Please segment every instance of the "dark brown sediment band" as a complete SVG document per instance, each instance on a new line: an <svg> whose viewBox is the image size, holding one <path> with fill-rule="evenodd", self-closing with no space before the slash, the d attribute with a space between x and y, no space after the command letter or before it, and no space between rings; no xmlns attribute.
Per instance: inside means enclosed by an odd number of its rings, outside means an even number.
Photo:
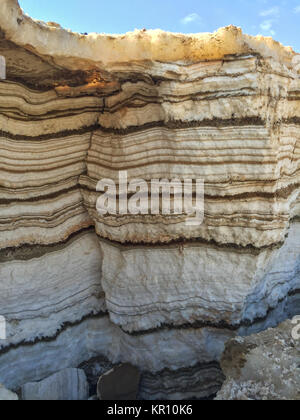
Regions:
<svg viewBox="0 0 300 420"><path fill-rule="evenodd" d="M210 127L251 126L266 126L266 121L259 117L249 117L238 119L239 118L225 119L216 118L212 119L207 119L200 121L192 121L186 122L179 120L175 120L166 122L162 121L149 123L138 126L131 126L125 129L107 128L99 124L99 128L105 133L114 134L124 135L133 133L145 130L151 128L159 128L180 129L204 127Z"/></svg>
<svg viewBox="0 0 300 420"><path fill-rule="evenodd" d="M186 247L191 246L203 246L218 249L250 254L257 255L266 250L271 250L280 249L284 244L284 242L280 242L274 243L270 245L266 245L261 247L256 247L250 244L245 246L238 245L233 243L228 243L226 244L220 243L214 240L206 240L202 238L194 238L192 239L180 238L166 242L157 242L153 243L141 242L136 243L130 242L123 242L123 243L104 238L98 235L101 241L125 251L135 249L170 249Z"/></svg>
<svg viewBox="0 0 300 420"><path fill-rule="evenodd" d="M94 124L96 125L89 126L85 126L79 129L75 130L66 130L55 133L44 134L39 136L14 135L14 134L0 130L0 137L3 137L11 140L20 141L26 141L39 142L41 141L57 139L66 137L70 137L76 135L86 134L96 130L99 128L99 124Z"/></svg>
<svg viewBox="0 0 300 420"><path fill-rule="evenodd" d="M91 313L86 315L79 320L74 322L65 322L57 331L53 336L38 337L31 341L23 341L19 343L10 345L0 348L0 356L5 354L12 350L15 350L21 347L29 347L39 343L45 343L49 342L49 343L53 342L65 331L71 328L79 325L87 320L94 319L101 319L108 316L108 313L102 311L97 313Z"/></svg>
<svg viewBox="0 0 300 420"><path fill-rule="evenodd" d="M3 263L11 261L25 261L41 257L49 253L57 251L65 248L83 235L94 232L94 227L91 221L91 226L86 227L74 232L65 239L55 243L44 245L46 244L25 244L18 247L14 247L6 248L0 250L0 263Z"/></svg>

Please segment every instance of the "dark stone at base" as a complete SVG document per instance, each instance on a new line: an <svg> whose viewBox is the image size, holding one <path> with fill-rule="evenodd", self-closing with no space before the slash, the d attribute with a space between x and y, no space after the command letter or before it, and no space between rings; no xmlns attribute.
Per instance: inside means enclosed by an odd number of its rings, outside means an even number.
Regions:
<svg viewBox="0 0 300 420"><path fill-rule="evenodd" d="M140 371L135 367L129 364L123 364L118 366L117 366L100 377L98 384L97 389L98 396L100 400L136 400L138 395L141 376Z"/></svg>

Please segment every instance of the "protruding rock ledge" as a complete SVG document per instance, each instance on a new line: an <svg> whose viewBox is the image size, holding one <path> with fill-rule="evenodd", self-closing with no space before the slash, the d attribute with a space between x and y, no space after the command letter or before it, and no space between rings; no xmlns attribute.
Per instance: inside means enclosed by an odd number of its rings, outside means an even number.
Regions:
<svg viewBox="0 0 300 420"><path fill-rule="evenodd" d="M26 401L84 401L88 400L89 394L89 388L86 376L83 370L70 368L61 371L39 382L25 384L22 388L22 399Z"/></svg>
<svg viewBox="0 0 300 420"><path fill-rule="evenodd" d="M228 27L211 34L207 33L187 35L168 33L159 30L143 31L137 31L123 35L90 34L86 36L62 29L59 25L47 24L32 19L23 13L16 0L2 0L0 8L0 27L9 41L24 47L45 58L50 57L57 64L72 70L84 69L88 70L95 65L107 69L117 68L120 63L144 61L177 62L183 61L193 63L208 60L220 60L227 56L246 55L255 52L265 57L274 57L292 67L295 54L291 47L285 47L269 38L265 38L261 36L255 37L244 35L240 29L233 26Z"/></svg>

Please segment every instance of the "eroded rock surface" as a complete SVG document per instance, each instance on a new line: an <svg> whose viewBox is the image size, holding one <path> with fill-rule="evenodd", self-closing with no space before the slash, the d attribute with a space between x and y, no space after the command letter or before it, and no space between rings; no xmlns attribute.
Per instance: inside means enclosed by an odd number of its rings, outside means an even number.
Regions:
<svg viewBox="0 0 300 420"><path fill-rule="evenodd" d="M239 28L228 27L211 34L180 35L156 31L138 31L120 36L74 34L55 24L34 21L23 13L16 0L2 0L0 6L0 54L6 58L6 79L0 82L0 313L7 321L7 339L0 342L0 381L10 388L17 388L30 381L38 381L64 368L73 368L92 358L103 356L113 363L127 362L139 367L145 375L140 392L146 398L153 396L202 397L220 387L220 372L217 367L226 341L237 335L246 335L272 326L300 312L299 294L300 286L300 82L299 55L269 38L246 36ZM96 210L96 183L105 177L118 181L120 171L127 171L129 178L143 178L148 184L151 179L200 178L205 180L204 224L190 227L186 223L187 215L144 215L100 216ZM196 373L202 371L209 378L203 388ZM41 360L40 353L47 353L47 360Z"/></svg>
<svg viewBox="0 0 300 420"><path fill-rule="evenodd" d="M300 339L293 339L293 330L295 330L295 325L288 321L283 323L277 329L270 329L264 332L244 338L241 337L233 339L227 343L225 351L221 360L221 366L226 377L226 381L218 395L216 400L300 400Z"/></svg>

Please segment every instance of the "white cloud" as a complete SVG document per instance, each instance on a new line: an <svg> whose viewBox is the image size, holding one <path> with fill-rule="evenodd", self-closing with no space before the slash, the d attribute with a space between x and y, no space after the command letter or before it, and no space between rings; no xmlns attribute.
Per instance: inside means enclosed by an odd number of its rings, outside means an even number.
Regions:
<svg viewBox="0 0 300 420"><path fill-rule="evenodd" d="M294 9L294 13L297 14L299 14L300 12L300 5L298 6Z"/></svg>
<svg viewBox="0 0 300 420"><path fill-rule="evenodd" d="M261 30L264 32L269 32L272 36L276 35L276 33L273 28L273 20L264 20L260 25Z"/></svg>
<svg viewBox="0 0 300 420"><path fill-rule="evenodd" d="M260 28L264 31L270 31L272 28L273 21L271 20L266 20L260 24Z"/></svg>
<svg viewBox="0 0 300 420"><path fill-rule="evenodd" d="M271 8L263 11L260 14L261 17L270 17L279 18L280 16L280 10L278 6L275 6Z"/></svg>
<svg viewBox="0 0 300 420"><path fill-rule="evenodd" d="M269 34L267 35L275 36L276 34L275 30L273 29L273 25L277 23L278 23L280 16L280 10L279 6L274 6L274 7L261 11L259 15L260 17L265 18L260 24L260 28L263 32Z"/></svg>
<svg viewBox="0 0 300 420"><path fill-rule="evenodd" d="M182 19L181 18L181 23L185 25L187 25L193 22L199 21L201 20L200 16L196 13L194 13L187 15L187 16Z"/></svg>

